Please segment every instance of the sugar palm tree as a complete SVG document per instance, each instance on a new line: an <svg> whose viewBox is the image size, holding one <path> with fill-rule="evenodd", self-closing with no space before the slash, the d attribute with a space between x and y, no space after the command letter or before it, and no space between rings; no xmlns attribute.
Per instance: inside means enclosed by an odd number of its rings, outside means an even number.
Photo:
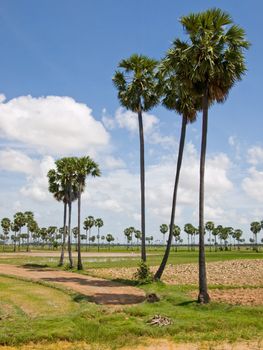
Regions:
<svg viewBox="0 0 263 350"><path fill-rule="evenodd" d="M258 251L257 240L257 235L261 230L261 224L262 223L255 221L250 224L250 229L251 231L254 235L255 248L253 248L257 251Z"/></svg>
<svg viewBox="0 0 263 350"><path fill-rule="evenodd" d="M3 232L3 241L5 245L5 238L9 236L8 235L10 231L11 227L11 221L10 219L5 217L1 221L1 225ZM4 244L3 246L3 252L4 250Z"/></svg>
<svg viewBox="0 0 263 350"><path fill-rule="evenodd" d="M91 229L94 225L95 224L95 220L93 216L88 216L84 221L84 227L83 227L86 232L87 239L86 244L86 252L87 250L87 240L89 243L89 251L90 249L90 241L91 233ZM87 235L87 231L89 231L88 236Z"/></svg>
<svg viewBox="0 0 263 350"><path fill-rule="evenodd" d="M175 41L174 46L166 55L159 68L159 88L163 96L162 104L168 109L173 111L182 116L181 130L178 155L173 194L172 205L169 229L169 233L165 253L161 263L155 275L155 279L160 279L165 268L168 259L172 241L175 218L177 200L177 196L184 148L187 123L191 123L196 120L197 110L201 108L200 99L194 97L194 96L185 84L177 78L176 73L177 64L182 60L182 51L186 48L184 44L181 48L180 42Z"/></svg>
<svg viewBox="0 0 263 350"><path fill-rule="evenodd" d="M209 233L209 249L211 253L211 234L213 231L215 227L215 226L214 222L210 221L208 221L207 223L206 221L205 228Z"/></svg>
<svg viewBox="0 0 263 350"><path fill-rule="evenodd" d="M25 227L26 222L26 218L23 212L17 212L14 216L14 220L15 226L16 224L19 228L19 237L18 235L19 241L19 248L18 248L20 251L20 246L21 230L24 225Z"/></svg>
<svg viewBox="0 0 263 350"><path fill-rule="evenodd" d="M187 223L186 225L185 223L184 230L187 234L188 244L188 252L190 249L189 242L189 238L192 237L192 236L195 232L195 228L191 223Z"/></svg>
<svg viewBox="0 0 263 350"><path fill-rule="evenodd" d="M200 164L199 208L199 292L198 301L201 303L208 303L210 299L207 288L205 257L204 240L204 185L205 163L207 136L208 114L209 104L225 101L231 88L235 83L241 79L246 70L243 50L249 48L249 43L245 39L245 33L243 29L238 26L233 24L231 17L226 13L218 9L212 9L202 12L182 17L180 20L189 38L189 47L184 53L184 61L179 66L177 70L177 76L192 88L202 100L202 111L203 115L202 134Z"/></svg>
<svg viewBox="0 0 263 350"><path fill-rule="evenodd" d="M158 104L159 98L156 87L158 82L156 76L157 61L142 55L135 54L127 59L122 60L119 64L119 70L116 71L114 76L113 81L118 91L118 97L121 105L130 110L137 113L138 117L140 144L140 173L141 195L141 231L142 235L141 244L141 258L145 263L146 259L145 238L145 175L144 152L144 143L143 120L142 113L148 111L156 105Z"/></svg>
<svg viewBox="0 0 263 350"><path fill-rule="evenodd" d="M30 235L29 226L32 220L33 222L34 218L34 215L32 211L27 211L24 213L26 222L27 230L27 253L29 250L29 245Z"/></svg>
<svg viewBox="0 0 263 350"><path fill-rule="evenodd" d="M88 156L87 156L79 158L75 158L75 179L77 188L78 204L78 233L77 237L78 241L78 246L77 252L78 250L78 255L77 266L78 270L82 270L83 268L81 258L81 241L80 237L81 203L81 193L84 191L86 183L86 177L89 175L93 177L101 176L100 175L100 171L97 163L96 163Z"/></svg>
<svg viewBox="0 0 263 350"><path fill-rule="evenodd" d="M177 243L180 239L181 228L177 225L174 225L173 228L173 234L175 241L176 249L176 253L177 251Z"/></svg>
<svg viewBox="0 0 263 350"><path fill-rule="evenodd" d="M64 214L65 212L65 203L68 207L68 244L69 266L71 268L73 268L73 261L71 247L71 219L72 205L72 201L76 200L78 196L78 191L76 183L75 168L75 157L66 157L60 159L55 162L56 169L51 169L48 174L49 182L49 189L54 195L57 200L63 200L64 204ZM66 229L65 220L64 221L64 235ZM63 218L65 219L65 214Z"/></svg>
<svg viewBox="0 0 263 350"><path fill-rule="evenodd" d="M243 233L244 232L240 229L237 229L233 231L233 237L237 240L238 250L240 250L240 248L239 244L241 240L240 240Z"/></svg>
<svg viewBox="0 0 263 350"><path fill-rule="evenodd" d="M139 240L141 240L141 231L139 230L135 230L134 233L134 235L137 241L137 249L139 249Z"/></svg>
<svg viewBox="0 0 263 350"><path fill-rule="evenodd" d="M160 226L160 231L163 235L163 244L165 244L165 235L168 231L168 229L169 229L167 224L163 224L161 225ZM157 276L156 278L158 278Z"/></svg>
<svg viewBox="0 0 263 350"><path fill-rule="evenodd" d="M114 238L112 234L107 234L106 236L106 240L108 243L108 248L110 251L110 246L111 242L115 241L114 240Z"/></svg>
<svg viewBox="0 0 263 350"><path fill-rule="evenodd" d="M98 241L98 250L99 252L99 247L100 233L100 229L104 224L102 219L101 218L97 218L95 221L95 227L99 228L98 229L97 239Z"/></svg>

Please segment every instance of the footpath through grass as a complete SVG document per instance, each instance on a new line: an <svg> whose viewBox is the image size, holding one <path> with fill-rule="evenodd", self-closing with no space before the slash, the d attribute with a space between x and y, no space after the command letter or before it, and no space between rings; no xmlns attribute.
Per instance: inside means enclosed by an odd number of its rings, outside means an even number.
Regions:
<svg viewBox="0 0 263 350"><path fill-rule="evenodd" d="M169 286L159 282L139 287L150 293L157 293L160 298L159 302L151 304L146 302L134 306L121 309L114 309L108 306L102 306L93 304L62 291L34 283L21 281L14 278L0 277L0 344L16 345L32 341L35 342L64 340L71 341L85 341L90 344L94 344L95 349L106 347L112 349L116 349L126 345L132 346L138 343L138 337L142 340L146 338L169 338L177 342L218 341L230 341L256 339L263 338L263 326L261 320L263 316L263 307L250 307L232 306L214 303L204 306L199 305L187 294L194 288L190 286ZM156 314L169 317L173 323L168 327L154 327L147 322ZM52 303L56 303L59 298L62 300L55 312L51 313ZM25 305L29 299L30 295L33 301L29 311ZM41 311L32 312L32 309Z"/></svg>

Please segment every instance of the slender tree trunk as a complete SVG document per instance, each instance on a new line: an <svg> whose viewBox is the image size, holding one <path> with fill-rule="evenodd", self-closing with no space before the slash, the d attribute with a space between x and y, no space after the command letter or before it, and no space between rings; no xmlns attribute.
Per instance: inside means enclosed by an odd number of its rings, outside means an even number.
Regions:
<svg viewBox="0 0 263 350"><path fill-rule="evenodd" d="M68 247L69 263L69 267L72 268L73 268L73 262L71 246L71 212L72 206L71 199L69 199L68 208ZM71 189L70 191L70 196L71 194Z"/></svg>
<svg viewBox="0 0 263 350"><path fill-rule="evenodd" d="M27 227L27 236L28 234L27 239L27 250L25 251L29 252L29 230Z"/></svg>
<svg viewBox="0 0 263 350"><path fill-rule="evenodd" d="M141 243L141 258L145 263L146 261L146 257L145 236L145 172L144 151L144 138L143 125L142 114L141 103L139 106L138 117L139 127L140 149L140 173L141 195L141 232L142 236Z"/></svg>
<svg viewBox="0 0 263 350"><path fill-rule="evenodd" d="M177 162L177 166L175 180L173 196L172 205L171 217L169 229L169 234L165 252L164 256L159 268L155 274L154 278L156 279L160 279L162 275L166 265L169 256L171 245L173 234L173 230L175 218L176 203L177 197L177 193L179 182L181 166L182 162L186 131L187 119L183 117L182 120L181 132L179 149Z"/></svg>
<svg viewBox="0 0 263 350"><path fill-rule="evenodd" d="M67 210L67 205L68 204L64 203L64 207L63 224L63 233L62 237L61 252L60 258L58 266L63 266L64 262L64 253L65 249L66 233L66 226Z"/></svg>
<svg viewBox="0 0 263 350"><path fill-rule="evenodd" d="M82 270L83 268L81 257L81 247L80 230L80 223L81 205L81 193L79 188L78 197L78 237L78 257L77 268L78 270Z"/></svg>
<svg viewBox="0 0 263 350"><path fill-rule="evenodd" d="M16 233L15 231L14 240L14 252L16 252Z"/></svg>
<svg viewBox="0 0 263 350"><path fill-rule="evenodd" d="M99 240L100 236L99 233L99 228L98 226L98 230L97 243L97 247L99 253Z"/></svg>
<svg viewBox="0 0 263 350"><path fill-rule="evenodd" d="M208 113L208 91L207 87L203 99L203 114L202 137L201 149L200 166L200 177L199 200L199 288L198 303L209 303L210 299L207 288L206 269L205 257L204 234L204 188L205 166L206 149L207 139L207 135Z"/></svg>
<svg viewBox="0 0 263 350"><path fill-rule="evenodd" d="M86 249L85 249L87 253L88 243L88 233L86 228Z"/></svg>
<svg viewBox="0 0 263 350"><path fill-rule="evenodd" d="M91 232L91 228L89 228L89 250L90 252L90 247L91 245L90 240Z"/></svg>

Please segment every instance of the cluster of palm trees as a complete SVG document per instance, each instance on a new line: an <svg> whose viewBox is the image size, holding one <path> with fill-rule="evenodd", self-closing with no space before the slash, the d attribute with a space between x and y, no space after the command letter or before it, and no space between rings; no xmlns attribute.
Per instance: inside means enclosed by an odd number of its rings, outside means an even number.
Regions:
<svg viewBox="0 0 263 350"><path fill-rule="evenodd" d="M56 168L49 170L48 175L47 173L49 184L49 190L53 195L56 200L63 203L64 208L63 225L64 229L60 260L59 265L63 265L64 261L64 256L66 237L67 236L69 264L69 268L73 268L74 265L73 260L71 246L71 220L72 202L77 200L78 213L77 220L77 238L78 242L77 251L78 251L77 266L79 270L83 269L81 257L81 243L80 228L81 206L81 195L85 188L86 182L86 178L89 174L94 177L100 176L100 170L97 163L96 163L88 156L83 157L65 157L58 160L55 163ZM68 227L68 235L66 235L66 226ZM67 221L68 216L68 224L66 225Z"/></svg>
<svg viewBox="0 0 263 350"><path fill-rule="evenodd" d="M141 259L146 262L145 239L145 186L143 118L142 113L149 110L161 102L167 108L182 116L182 123L173 195L169 233L166 249L162 262L155 275L155 279L160 279L167 262L172 241L178 188L181 169L187 124L194 122L198 112L202 111L202 133L200 161L199 208L199 294L198 299L200 303L208 303L210 299L207 289L204 240L204 180L207 139L208 117L209 108L216 102L221 103L225 101L231 88L242 78L246 70L244 52L249 47L249 43L245 38L245 33L242 28L234 24L229 14L217 9L211 9L204 12L190 14L179 19L187 35L187 41L175 39L172 46L160 62L142 55L133 54L130 58L121 61L113 79L114 83L118 90L118 95L121 105L138 114L140 146L141 215Z"/></svg>
<svg viewBox="0 0 263 350"><path fill-rule="evenodd" d="M34 218L34 215L32 211L28 211L24 212L16 212L13 218L13 221L6 217L1 220L1 225L3 232L0 238L3 242L3 250L5 242L9 239L10 232L14 232L10 237L14 243L14 251L17 251L17 242L19 251L20 250L21 240L23 245L26 240L27 251L29 251L30 234L35 235L39 230L38 224ZM25 225L27 228L27 232L23 234L21 230Z"/></svg>

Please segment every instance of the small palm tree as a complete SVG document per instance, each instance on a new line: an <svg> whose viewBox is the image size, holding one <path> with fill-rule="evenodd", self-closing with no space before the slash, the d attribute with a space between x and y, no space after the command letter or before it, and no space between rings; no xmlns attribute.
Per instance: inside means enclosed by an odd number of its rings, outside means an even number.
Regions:
<svg viewBox="0 0 263 350"><path fill-rule="evenodd" d="M130 110L138 114L140 145L140 171L141 193L141 229L142 237L141 242L142 246L141 253L141 257L144 262L146 261L145 236L145 175L144 152L144 137L142 112L148 111L156 105L158 104L159 96L156 88L158 82L156 76L156 71L158 62L145 56L134 54L130 58L123 60L119 63L119 69L114 76L113 81L118 91L118 97L121 105Z"/></svg>
<svg viewBox="0 0 263 350"><path fill-rule="evenodd" d="M98 250L99 252L99 247L100 233L100 229L104 224L102 219L101 218L97 218L95 221L95 227L99 228L98 229L97 239L98 243Z"/></svg>
<svg viewBox="0 0 263 350"><path fill-rule="evenodd" d="M173 228L173 235L175 239L176 253L177 251L177 243L180 239L181 228L177 225L174 225Z"/></svg>
<svg viewBox="0 0 263 350"><path fill-rule="evenodd" d="M7 238L11 228L11 221L10 219L5 217L1 221L1 226L3 230L3 242L4 242L3 246L3 250L4 252L4 247L6 238Z"/></svg>
<svg viewBox="0 0 263 350"><path fill-rule="evenodd" d="M139 230L135 230L134 233L134 235L137 241L137 249L139 249L139 240L141 240L141 231Z"/></svg>
<svg viewBox="0 0 263 350"><path fill-rule="evenodd" d="M258 253L257 239L257 235L261 230L262 226L261 228L261 223L256 221L255 221L250 224L250 229L251 231L254 235L255 248L253 249L256 250Z"/></svg>
<svg viewBox="0 0 263 350"><path fill-rule="evenodd" d="M20 251L20 246L21 230L24 225L25 227L26 222L26 218L23 212L17 212L14 216L14 223L18 228L19 226L19 237L18 235L19 242L18 240L19 244L19 248L18 248Z"/></svg>
<svg viewBox="0 0 263 350"><path fill-rule="evenodd" d="M215 227L215 226L214 222L210 221L208 221L207 223L206 221L205 228L209 233L209 249L211 253L211 242L212 244L211 239L211 234L213 231Z"/></svg>
<svg viewBox="0 0 263 350"><path fill-rule="evenodd" d="M110 251L110 246L111 242L113 242L115 240L112 234L107 234L106 236L106 240L108 243L108 248Z"/></svg>
<svg viewBox="0 0 263 350"><path fill-rule="evenodd" d="M88 216L85 220L83 224L85 226L83 227L86 232L86 252L87 250L87 246L88 246L87 242L89 242L89 251L90 249L90 241L91 233L91 229L94 225L95 224L95 220L93 216ZM87 236L87 231L89 231L88 235Z"/></svg>
<svg viewBox="0 0 263 350"><path fill-rule="evenodd" d="M190 236L192 241L192 236L195 232L195 228L191 223L187 223L186 225L185 223L184 230L187 234L188 246L188 251L190 250L190 246L189 242L190 238Z"/></svg>
<svg viewBox="0 0 263 350"><path fill-rule="evenodd" d="M161 225L160 226L160 231L163 235L163 244L165 244L165 235L168 231L168 229L169 229L167 224L163 224Z"/></svg>

